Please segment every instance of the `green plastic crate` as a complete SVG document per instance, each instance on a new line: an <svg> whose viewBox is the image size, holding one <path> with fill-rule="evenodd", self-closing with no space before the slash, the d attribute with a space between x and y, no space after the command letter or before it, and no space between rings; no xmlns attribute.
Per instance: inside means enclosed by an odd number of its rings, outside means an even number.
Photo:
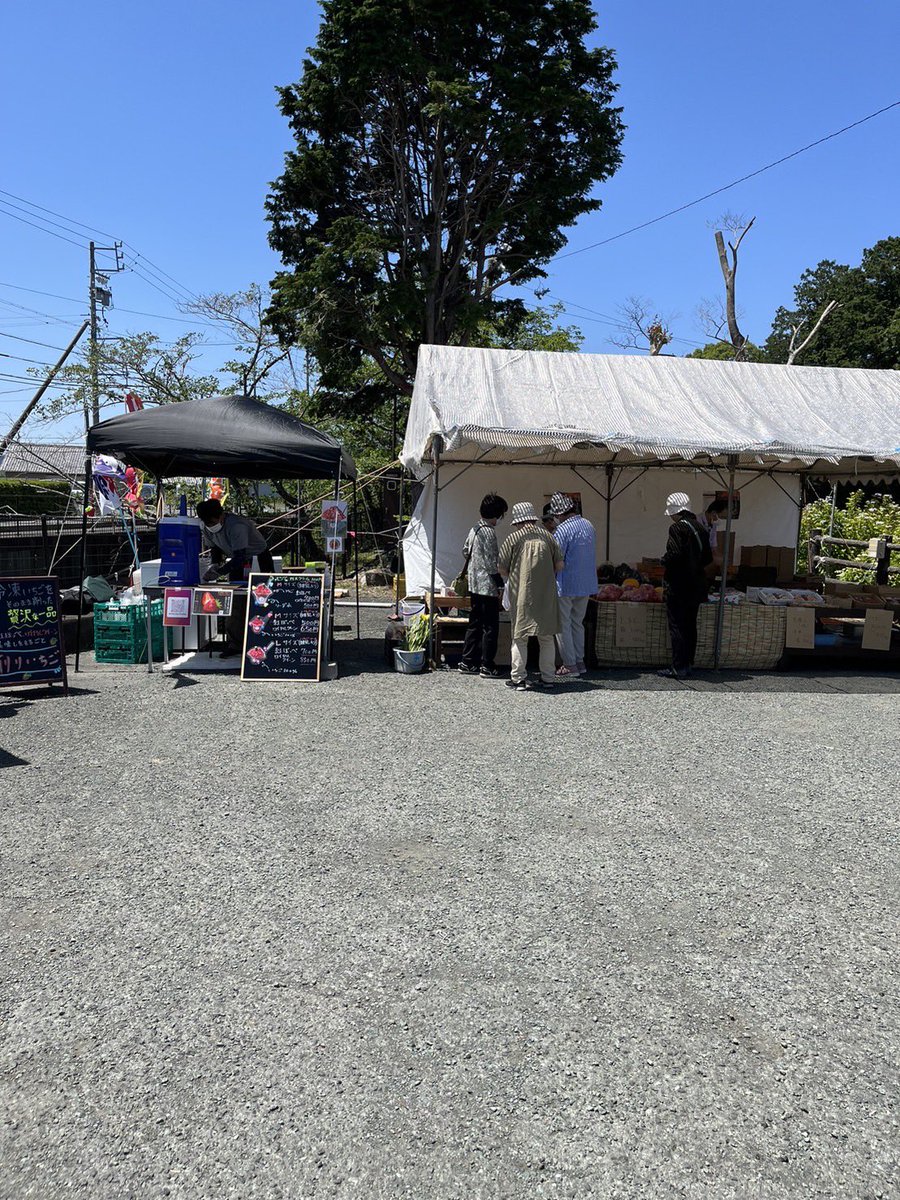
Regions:
<svg viewBox="0 0 900 1200"><path fill-rule="evenodd" d="M98 604L94 610L94 641L95 659L99 662L123 664L146 663L147 657L146 604L122 607ZM161 660L164 656L164 636L170 652L172 647L172 631L162 626L162 600L152 601L151 612L152 650L154 660Z"/></svg>

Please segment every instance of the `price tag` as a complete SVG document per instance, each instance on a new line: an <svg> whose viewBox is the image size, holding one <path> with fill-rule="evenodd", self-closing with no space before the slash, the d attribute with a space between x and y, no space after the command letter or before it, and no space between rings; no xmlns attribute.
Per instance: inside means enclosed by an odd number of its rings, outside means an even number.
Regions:
<svg viewBox="0 0 900 1200"><path fill-rule="evenodd" d="M815 613L813 609L808 607L786 607L786 629L785 644L787 648L800 649L815 649Z"/></svg>
<svg viewBox="0 0 900 1200"><path fill-rule="evenodd" d="M890 649L892 632L893 616L893 611L889 609L872 609L866 611L862 642L862 648L867 650L886 651Z"/></svg>
<svg viewBox="0 0 900 1200"><path fill-rule="evenodd" d="M647 643L647 632L648 610L644 604L633 602L615 602L615 643L617 648L644 648Z"/></svg>

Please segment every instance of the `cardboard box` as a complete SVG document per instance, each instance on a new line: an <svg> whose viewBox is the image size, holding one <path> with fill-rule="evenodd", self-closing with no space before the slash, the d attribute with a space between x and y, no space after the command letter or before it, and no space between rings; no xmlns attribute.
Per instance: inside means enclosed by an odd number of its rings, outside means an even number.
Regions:
<svg viewBox="0 0 900 1200"><path fill-rule="evenodd" d="M741 557L741 565L749 567L764 567L767 565L766 556L767 547L763 546L746 546L742 548Z"/></svg>

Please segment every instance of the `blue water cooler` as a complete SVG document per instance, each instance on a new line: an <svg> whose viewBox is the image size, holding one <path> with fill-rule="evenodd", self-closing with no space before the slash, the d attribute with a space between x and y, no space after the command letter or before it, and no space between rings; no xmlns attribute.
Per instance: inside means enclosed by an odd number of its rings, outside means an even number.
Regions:
<svg viewBox="0 0 900 1200"><path fill-rule="evenodd" d="M199 559L202 547L202 523L199 519L180 515L161 518L158 525L158 534L160 559L159 586L195 586L201 584Z"/></svg>

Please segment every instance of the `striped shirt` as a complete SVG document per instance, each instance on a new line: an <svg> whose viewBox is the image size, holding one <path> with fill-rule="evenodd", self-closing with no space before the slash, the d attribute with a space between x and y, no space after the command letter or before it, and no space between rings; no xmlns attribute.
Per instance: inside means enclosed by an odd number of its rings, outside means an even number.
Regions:
<svg viewBox="0 0 900 1200"><path fill-rule="evenodd" d="M593 525L582 516L572 516L561 522L557 528L554 535L562 553L565 565L557 578L558 594L565 597L581 597L594 595L598 590L596 552L596 537Z"/></svg>

